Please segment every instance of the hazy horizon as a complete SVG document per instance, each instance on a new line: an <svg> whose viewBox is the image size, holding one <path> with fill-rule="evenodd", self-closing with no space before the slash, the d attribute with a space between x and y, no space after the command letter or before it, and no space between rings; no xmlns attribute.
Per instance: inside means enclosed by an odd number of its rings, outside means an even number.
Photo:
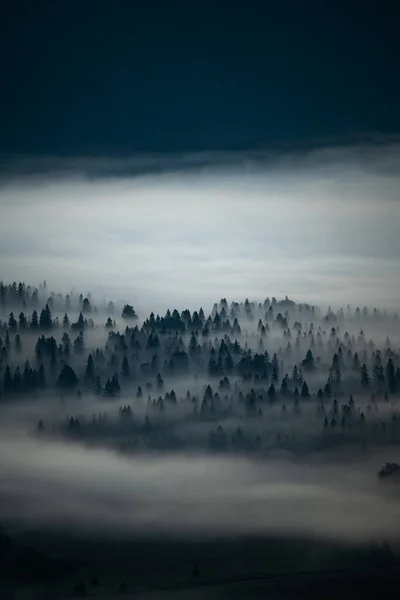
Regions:
<svg viewBox="0 0 400 600"><path fill-rule="evenodd" d="M380 146L357 146L350 148L328 148L302 153L272 156L237 154L233 158L225 154L178 157L174 160L158 157L109 162L111 172L107 174L105 159L49 160L46 176L46 160L35 175L11 174L3 177L0 193L2 216L0 227L0 278L4 280L23 280L33 283L46 279L52 289L67 291L74 285L84 291L103 291L108 297L129 299L141 309L161 310L174 306L181 309L208 306L222 297L237 301L248 297L255 300L288 295L298 301L336 306L346 303L397 308L400 289L399 271L400 243L397 230L400 145ZM146 164L161 168L159 172L139 173Z"/></svg>

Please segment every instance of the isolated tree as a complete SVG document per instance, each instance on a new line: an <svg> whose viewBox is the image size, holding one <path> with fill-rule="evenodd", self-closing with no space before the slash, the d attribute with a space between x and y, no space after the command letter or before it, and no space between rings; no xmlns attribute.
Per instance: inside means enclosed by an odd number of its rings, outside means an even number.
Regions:
<svg viewBox="0 0 400 600"><path fill-rule="evenodd" d="M304 369L309 371L314 369L315 367L315 362L313 354L311 350L312 349L309 349L306 354L306 358L302 361L302 365Z"/></svg>
<svg viewBox="0 0 400 600"><path fill-rule="evenodd" d="M83 300L82 305L82 313L84 314L88 314L92 312L92 309L91 304L88 298L86 296Z"/></svg>
<svg viewBox="0 0 400 600"><path fill-rule="evenodd" d="M310 397L309 389L307 383L304 381L302 385L301 391L300 394L302 398L306 398Z"/></svg>
<svg viewBox="0 0 400 600"><path fill-rule="evenodd" d="M132 305L126 304L125 305L121 313L121 317L128 320L132 320L137 319L137 316L134 310Z"/></svg>
<svg viewBox="0 0 400 600"><path fill-rule="evenodd" d="M56 386L63 389L72 389L78 384L78 380L76 375L73 369L68 365L64 365L57 379Z"/></svg>

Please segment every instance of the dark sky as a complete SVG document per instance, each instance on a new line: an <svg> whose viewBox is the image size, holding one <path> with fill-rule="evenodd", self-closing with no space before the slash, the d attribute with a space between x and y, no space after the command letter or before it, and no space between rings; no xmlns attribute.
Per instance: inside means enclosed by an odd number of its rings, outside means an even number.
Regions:
<svg viewBox="0 0 400 600"><path fill-rule="evenodd" d="M12 0L1 14L0 62L1 74L0 116L0 152L7 154L81 155L86 154L119 155L146 152L185 152L271 148L279 146L313 145L318 140L346 141L375 135L400 134L399 21L395 13L396 2L360 0L332 1L283 0L259 1L188 0L179 2L164 0L79 0L23 1Z"/></svg>

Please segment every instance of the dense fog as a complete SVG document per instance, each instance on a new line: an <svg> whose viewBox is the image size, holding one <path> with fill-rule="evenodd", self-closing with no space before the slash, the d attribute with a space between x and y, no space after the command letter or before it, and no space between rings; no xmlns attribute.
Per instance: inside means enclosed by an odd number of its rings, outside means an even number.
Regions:
<svg viewBox="0 0 400 600"><path fill-rule="evenodd" d="M284 298L266 298L261 302L220 300L209 307L179 311L172 306L164 314L138 313L133 305L72 291L66 295L50 289L45 281L37 287L20 282L0 284L1 305L0 512L15 527L74 527L77 531L184 536L295 534L346 541L385 541L398 539L399 516L397 475L381 479L377 473L384 463L396 461L400 440L399 392L400 388L400 322L397 313L374 306L321 307Z"/></svg>
<svg viewBox="0 0 400 600"><path fill-rule="evenodd" d="M399 148L385 145L268 156L262 153L160 157L129 160L17 161L0 183L0 596L4 585L61 582L45 593L52 598L112 593L166 586L184 586L315 569L393 567L400 552L400 456L400 320L398 311L400 246L398 232Z"/></svg>
<svg viewBox="0 0 400 600"><path fill-rule="evenodd" d="M350 449L334 460L329 457L313 457L297 461L292 457L251 460L245 457L217 456L197 453L193 455L136 455L128 459L102 449L89 449L80 445L3 436L0 446L1 490L0 506L3 519L17 520L19 527L72 528L95 535L100 533L181 536L198 538L241 534L261 536L268 534L291 535L300 534L319 539L324 538L354 542L397 541L399 534L399 489L383 485L377 480L376 473L387 453L378 450L365 460L356 460Z"/></svg>
<svg viewBox="0 0 400 600"><path fill-rule="evenodd" d="M399 176L399 148L385 144L346 149L329 149L282 156L256 154L185 156L166 159L161 157L121 161L89 160L16 162L14 175L3 176L0 191L0 272L6 280L29 280L35 272L65 294L74 284L82 290L110 294L115 298L130 299L143 311L165 311L171 304L181 310L211 304L219 297L263 299L267 295L290 295L300 301L324 305L344 303L374 303L384 307L395 307L399 292L398 264L400 249L397 228Z"/></svg>

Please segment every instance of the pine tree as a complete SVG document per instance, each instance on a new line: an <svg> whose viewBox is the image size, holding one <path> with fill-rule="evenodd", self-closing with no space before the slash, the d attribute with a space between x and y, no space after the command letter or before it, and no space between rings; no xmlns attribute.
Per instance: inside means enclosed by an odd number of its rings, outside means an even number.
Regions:
<svg viewBox="0 0 400 600"><path fill-rule="evenodd" d="M19 317L19 322L18 324L20 332L24 331L27 327L28 325L26 317L24 313L22 312L20 312Z"/></svg>
<svg viewBox="0 0 400 600"><path fill-rule="evenodd" d="M89 353L86 366L85 373L85 379L86 383L93 383L94 381L94 363L93 358L91 353Z"/></svg>
<svg viewBox="0 0 400 600"><path fill-rule="evenodd" d="M128 378L130 375L130 370L128 361L126 356L125 354L123 359L122 366L122 375L126 378Z"/></svg>
<svg viewBox="0 0 400 600"><path fill-rule="evenodd" d="M269 399L271 403L272 402L276 399L276 391L275 387L273 383L272 382L267 391L268 400Z"/></svg>
<svg viewBox="0 0 400 600"><path fill-rule="evenodd" d="M83 299L82 306L82 312L85 314L89 314L92 312L92 308L89 300L87 297Z"/></svg>
<svg viewBox="0 0 400 600"><path fill-rule="evenodd" d="M304 381L302 387L301 392L300 394L302 398L306 398L310 397L309 389L307 384L306 381Z"/></svg>
<svg viewBox="0 0 400 600"><path fill-rule="evenodd" d="M36 310L35 309L32 313L30 324L30 328L35 330L38 329L39 325L38 314Z"/></svg>
<svg viewBox="0 0 400 600"><path fill-rule="evenodd" d="M80 332L74 342L74 350L76 354L82 354L84 351L84 342L83 331L80 331Z"/></svg>
<svg viewBox="0 0 400 600"><path fill-rule="evenodd" d="M276 353L274 353L273 356L271 363L272 369L272 373L271 377L273 382L277 382L279 379L279 361Z"/></svg>
<svg viewBox="0 0 400 600"><path fill-rule="evenodd" d="M359 358L357 353L356 351L353 357L352 368L353 371L358 372L360 371L360 367L361 367Z"/></svg>
<svg viewBox="0 0 400 600"><path fill-rule="evenodd" d="M18 324L14 316L14 314L12 311L9 316L8 323L8 327L10 331L14 331L17 329L18 325Z"/></svg>
<svg viewBox="0 0 400 600"><path fill-rule="evenodd" d="M365 387L369 386L370 380L368 372L368 369L365 363L364 363L361 370L361 384Z"/></svg>
<svg viewBox="0 0 400 600"><path fill-rule="evenodd" d="M189 345L189 353L192 355L194 355L197 349L197 340L194 332L192 331L190 340Z"/></svg>
<svg viewBox="0 0 400 600"><path fill-rule="evenodd" d="M313 370L315 367L315 363L312 351L309 349L306 354L306 358L302 361L302 365L305 370Z"/></svg>
<svg viewBox="0 0 400 600"><path fill-rule="evenodd" d="M52 315L48 303L46 303L45 307L41 312L39 321L39 325L41 329L51 329L52 327Z"/></svg>
<svg viewBox="0 0 400 600"><path fill-rule="evenodd" d="M64 365L57 379L56 386L65 389L69 389L74 387L78 384L78 380L76 375L73 369L68 365Z"/></svg>

